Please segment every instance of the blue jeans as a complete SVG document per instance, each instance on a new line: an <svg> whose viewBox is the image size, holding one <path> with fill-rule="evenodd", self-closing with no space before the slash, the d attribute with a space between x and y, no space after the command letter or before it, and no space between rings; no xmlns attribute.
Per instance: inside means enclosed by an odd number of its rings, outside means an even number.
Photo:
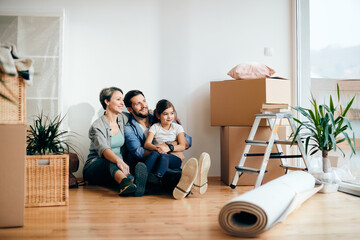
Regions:
<svg viewBox="0 0 360 240"><path fill-rule="evenodd" d="M165 172L170 168L171 169L176 169L180 168L181 164L181 159L178 157L172 154L161 154L156 151L152 151L148 157L146 159L145 163L147 167L148 173L152 173L156 174L160 176L164 176Z"/></svg>

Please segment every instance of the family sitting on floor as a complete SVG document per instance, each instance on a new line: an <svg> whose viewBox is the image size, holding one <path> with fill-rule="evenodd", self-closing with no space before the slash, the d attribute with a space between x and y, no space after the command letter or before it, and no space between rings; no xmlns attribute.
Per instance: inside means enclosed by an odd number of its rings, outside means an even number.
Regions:
<svg viewBox="0 0 360 240"><path fill-rule="evenodd" d="M101 117L94 121L89 131L90 145L90 153L83 169L83 179L91 184L102 185L116 185L119 189L119 196L125 196L130 195L141 196L145 193L155 193L164 192L171 193L175 199L181 199L189 195L191 191L203 194L207 191L207 176L210 166L210 156L206 153L202 153L199 159L191 158L181 167L184 157L183 151L191 146L192 138L185 133L183 127L176 122L176 111L171 102L165 99L159 101L153 114L149 112L148 106L144 94L138 90L129 91L124 97L122 90L115 87L103 88L100 94L100 102L105 111ZM123 113L124 104L130 113Z"/></svg>

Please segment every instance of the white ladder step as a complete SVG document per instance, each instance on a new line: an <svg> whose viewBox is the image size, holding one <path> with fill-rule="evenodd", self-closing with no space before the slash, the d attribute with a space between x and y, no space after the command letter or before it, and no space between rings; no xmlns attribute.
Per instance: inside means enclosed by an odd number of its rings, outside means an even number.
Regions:
<svg viewBox="0 0 360 240"><path fill-rule="evenodd" d="M260 169L251 168L247 167L242 167L236 166L235 169L236 167L236 171L240 172L244 172L252 174L258 174L260 173ZM267 171L268 170L265 170L265 174Z"/></svg>
<svg viewBox="0 0 360 240"><path fill-rule="evenodd" d="M267 146L269 143L269 141L265 141L249 140L245 140L245 143L252 145L265 146ZM275 140L274 143L275 144L287 145L291 145L291 142L293 141L285 140ZM297 141L295 141L293 145L297 145Z"/></svg>
<svg viewBox="0 0 360 240"><path fill-rule="evenodd" d="M285 155L281 152L282 153L270 153L269 159L280 158L302 158L302 155ZM245 153L244 156L249 157L254 157L263 156L266 154L262 153Z"/></svg>
<svg viewBox="0 0 360 240"><path fill-rule="evenodd" d="M280 165L280 167L285 168L287 170L299 170L306 171L309 170L305 167L292 166L288 165Z"/></svg>

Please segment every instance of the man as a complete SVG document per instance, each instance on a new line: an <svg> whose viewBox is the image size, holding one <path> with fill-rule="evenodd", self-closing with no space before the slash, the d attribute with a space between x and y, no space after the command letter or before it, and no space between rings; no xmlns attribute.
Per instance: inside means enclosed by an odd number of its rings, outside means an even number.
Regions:
<svg viewBox="0 0 360 240"><path fill-rule="evenodd" d="M132 116L125 127L125 144L128 151L127 157L127 161L131 169L133 169L137 162L144 162L151 152L143 147L150 127L156 120L154 115L149 112L148 105L143 93L138 90L132 90L127 93L124 99L125 105ZM199 182L198 185L202 186L208 183L201 183L207 180L207 175L210 165L210 158L206 157L203 164L199 166L198 161L194 158L189 159L185 164L182 169L174 170L168 169L162 179L162 186L165 190L174 192L173 193L174 198L180 199L188 195L195 182ZM183 162L184 156L182 152L172 152L173 146L178 143L175 141L171 143L164 143L160 145L162 151L168 153L177 155ZM185 135L186 141L186 148L191 147L192 139L189 135ZM152 174L150 172L148 182L151 183L153 178Z"/></svg>

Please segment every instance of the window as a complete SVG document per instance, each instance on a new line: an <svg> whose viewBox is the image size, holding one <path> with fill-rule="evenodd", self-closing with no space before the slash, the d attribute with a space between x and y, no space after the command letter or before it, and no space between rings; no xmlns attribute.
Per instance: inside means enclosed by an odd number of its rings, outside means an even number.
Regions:
<svg viewBox="0 0 360 240"><path fill-rule="evenodd" d="M309 99L312 93L319 103L323 103L329 99L329 95L336 96L336 85L339 84L341 92L340 104L345 105L353 96L357 96L348 115L353 128L357 143L357 148L356 155L351 156L351 151L348 145L344 143L343 148L346 154L345 160L340 151L331 152L332 165L345 171L350 169L351 173L356 179L349 177L349 181L360 183L360 74L360 30L360 15L357 13L360 8L360 1L354 0L297 0L297 9L298 75L298 104L304 107L310 107Z"/></svg>

